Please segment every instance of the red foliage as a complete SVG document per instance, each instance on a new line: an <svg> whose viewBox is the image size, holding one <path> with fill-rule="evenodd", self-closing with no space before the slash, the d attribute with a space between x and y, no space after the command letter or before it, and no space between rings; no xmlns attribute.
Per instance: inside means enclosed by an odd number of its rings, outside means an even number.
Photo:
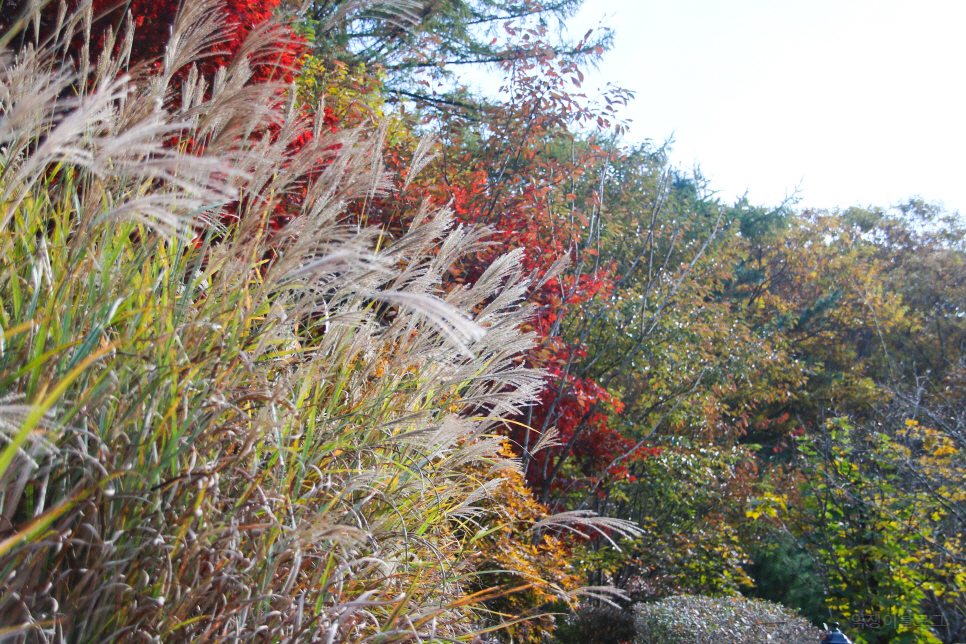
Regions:
<svg viewBox="0 0 966 644"><path fill-rule="evenodd" d="M219 68L229 65L255 29L266 28L270 34L268 46L252 53L252 83L291 82L308 50L307 43L289 27L269 23L281 0L223 0L211 17L223 20L224 28L217 42L206 50L202 59L195 62L200 73L211 79ZM130 0L126 3L115 0L92 0L91 57L96 60L98 51L104 48L110 32L116 33L123 31L128 11L133 19L134 35L130 57L131 65L145 64L153 68L160 67L179 9L183 3L179 0ZM297 212L305 195L296 191L276 200L274 215L266 222L271 230L278 230L290 220L292 212ZM41 12L39 42L49 41L56 26L57 2L50 2ZM9 28L14 19L26 6L27 0L11 0L4 5L5 17L0 17L0 33ZM66 53L73 58L79 55L84 43L83 33L76 33L68 45ZM325 108L323 128L334 133L339 125L330 108ZM179 137L170 143L190 151L201 152L197 142ZM290 152L296 152L311 141L311 134L307 133L289 145ZM228 204L222 222L229 225L241 204ZM82 0L67 0L68 15L83 5ZM188 68L177 70L174 80L175 86L188 72ZM269 126L266 136L274 136L278 126ZM26 30L21 38L32 38L32 30ZM179 96L175 91L170 100L177 101ZM115 49L120 46L115 37Z"/></svg>
<svg viewBox="0 0 966 644"><path fill-rule="evenodd" d="M635 444L607 425L612 415L621 413L622 405L593 380L574 377L570 368L587 354L583 347L560 336L560 317L593 299L610 296L615 286L610 266L593 261L593 249L580 250L589 220L583 213L596 205L576 203L569 186L600 166L606 155L597 147L576 144L569 131L574 121L589 118L562 86L561 73L569 64L550 57L522 70L513 70L516 89L512 99L480 115L487 128L477 128L473 117L463 124L458 117L443 123L444 153L410 184L410 189L386 202L370 202L359 218L381 227L388 235L400 235L407 225L407 217L428 194L437 206L449 206L460 224L489 226L493 231L489 246L470 255L451 273L455 285L474 282L500 255L517 248L524 249L524 269L541 278L561 256L571 255L573 269L528 294L537 311L530 328L538 334L539 344L525 359L526 364L547 372L546 387L539 403L516 421L532 427L531 431L512 423L509 438L522 455L534 446L541 431L556 426L563 446L543 450L534 456L527 469L528 482L544 500L550 489L575 491L594 484L599 477L626 478L629 461L610 467L613 459L632 450ZM408 172L408 148L390 150L386 163L403 184ZM582 256L591 259L582 270L577 267ZM643 456L643 452L632 454L626 461ZM557 465L568 460L566 469Z"/></svg>
<svg viewBox="0 0 966 644"><path fill-rule="evenodd" d="M124 29L126 12L131 12L134 25L134 39L131 55L131 63L160 64L181 3L177 0L129 0L125 3L114 0L91 0L93 20L91 35L92 55L103 48L109 31L118 34ZM214 53L199 64L199 71L210 76L218 67L226 65L241 48L245 40L256 27L267 24L281 0L224 0L219 10L224 12L225 28L221 41L214 47ZM254 61L253 81L258 82L269 80L291 80L299 61L306 51L306 43L288 27L278 26L274 30L272 39L276 46L271 58ZM49 40L56 25L57 2L49 2L41 12L40 43ZM0 32L6 31L27 5L27 0L10 0L4 4L5 17L0 17ZM82 0L67 0L68 16L84 4ZM83 43L83 34L76 34L69 49L78 52Z"/></svg>

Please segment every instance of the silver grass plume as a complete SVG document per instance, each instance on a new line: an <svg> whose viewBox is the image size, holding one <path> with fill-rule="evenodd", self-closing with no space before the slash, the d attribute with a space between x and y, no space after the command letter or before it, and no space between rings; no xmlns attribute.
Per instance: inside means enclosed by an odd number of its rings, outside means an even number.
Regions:
<svg viewBox="0 0 966 644"><path fill-rule="evenodd" d="M631 538L644 535L644 531L636 524L627 520L596 515L593 511L585 510L577 510L558 513L548 517L532 525L532 531L541 531L549 529L561 529L575 533L584 538L590 538L589 532L593 532L607 539L615 549L620 550L616 542L611 538L610 533L614 533L622 537Z"/></svg>
<svg viewBox="0 0 966 644"><path fill-rule="evenodd" d="M0 62L1 225L43 196L46 173L58 164L72 164L83 187L70 221L76 247L89 252L79 278L55 265L78 303L72 332L99 342L96 323L122 343L138 306L117 321L108 305L103 321L87 302L112 302L139 283L140 307L170 316L88 373L90 396L56 443L58 455L36 454L57 481L72 477L94 490L89 501L54 522L45 542L27 543L10 588L22 598L40 640L61 641L149 636L198 641L454 640L468 630L462 596L470 566L449 522L482 515L474 506L493 484L466 476L467 463L491 465L491 476L519 464L499 455L501 419L536 401L543 375L518 363L536 337L520 330L530 313L520 252L495 261L476 284L445 292L446 271L465 254L486 246L486 231L454 226L450 213L422 206L408 232L388 245L379 232L342 223L347 204L391 195L381 159L386 126L317 137L301 148L292 144L305 133L320 133L317 118L303 115L291 87L251 83L252 67L273 51L272 28L254 30L234 63L205 80L193 66L221 36L207 2L186 2L159 75L135 66L121 79L107 72L122 69L131 29L124 28L120 56L101 55L89 74L89 51L77 71L59 64L53 49L6 54ZM142 223L161 238L135 242L120 234L118 269L102 270L97 246L113 221ZM183 249L194 263L173 276L136 262L155 243L163 249ZM269 234L264 222L286 198L299 208L283 229ZM70 548L77 567L48 569L48 552ZM50 599L28 593L30 579L54 576ZM583 515L538 523L538 530L595 523ZM64 21L65 29L91 31L90 8ZM194 140L196 148L178 151L164 144L171 136ZM230 229L214 230L226 214L237 220ZM69 87L86 87L92 75L98 81L69 100ZM413 163L416 170L430 154L427 142ZM158 304L166 287L171 309ZM57 300L43 311L59 315ZM603 521L603 530L628 529ZM252 263L271 249L272 259Z"/></svg>

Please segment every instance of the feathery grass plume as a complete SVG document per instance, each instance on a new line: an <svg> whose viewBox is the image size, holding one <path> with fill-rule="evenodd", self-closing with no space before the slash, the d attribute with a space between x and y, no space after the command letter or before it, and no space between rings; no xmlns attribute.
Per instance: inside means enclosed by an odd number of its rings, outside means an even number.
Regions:
<svg viewBox="0 0 966 644"><path fill-rule="evenodd" d="M495 424L533 399L540 374L519 367L516 358L534 339L518 330L525 316L517 255L500 261L476 284L442 297L442 276L463 253L485 242L481 233L453 226L447 213L424 212L409 233L387 247L375 232L340 225L345 204L388 187L379 167L381 133L349 132L303 142L314 126L280 85L250 82L250 60L271 52L270 29L256 30L237 60L207 84L189 69L220 34L201 23L213 17L210 4L186 2L160 74L132 68L128 76L109 78L104 70L126 67L106 53L76 73L63 63L67 36L44 48L2 54L0 65L0 414L5 442L0 448L0 634L25 642L206 641L390 642L455 639L469 629L472 600L463 593L470 567L456 525L485 481L466 473L467 461L499 461ZM281 207L291 220L277 232L268 224ZM84 15L65 18L64 25L91 23Z"/></svg>
<svg viewBox="0 0 966 644"><path fill-rule="evenodd" d="M612 539L611 534L630 538L642 536L644 532L638 525L630 521L612 517L598 516L594 512L586 510L577 510L557 513L538 522L533 526L533 530L537 532L550 528L564 529L575 533L585 538L591 538L585 531L594 532L602 536L609 541L614 548L621 550L616 542Z"/></svg>

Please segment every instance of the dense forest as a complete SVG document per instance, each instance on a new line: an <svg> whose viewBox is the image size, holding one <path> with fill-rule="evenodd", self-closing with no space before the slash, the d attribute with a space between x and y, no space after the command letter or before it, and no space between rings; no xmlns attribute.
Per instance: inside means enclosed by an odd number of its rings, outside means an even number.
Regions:
<svg viewBox="0 0 966 644"><path fill-rule="evenodd" d="M309 1L299 6L274 0L0 1L0 640L16 642L510 642L592 644L711 641L819 641L822 623L840 622L854 642L955 644L966 632L966 220L914 197L899 205L824 211L784 204L721 203L700 174L673 167L667 148L633 137L620 113L633 94L616 86L585 94L584 73L607 56L609 32L564 29L583 0ZM721 606L741 606L749 630L696 635ZM504 80L499 96L481 95L459 85L457 71L481 68ZM811 623L794 636L770 631L799 617Z"/></svg>

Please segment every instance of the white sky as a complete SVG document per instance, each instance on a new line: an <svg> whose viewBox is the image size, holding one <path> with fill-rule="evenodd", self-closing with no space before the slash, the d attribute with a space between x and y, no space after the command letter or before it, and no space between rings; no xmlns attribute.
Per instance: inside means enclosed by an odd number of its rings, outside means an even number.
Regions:
<svg viewBox="0 0 966 644"><path fill-rule="evenodd" d="M624 114L631 119L630 139L662 142L673 135L672 162L689 169L698 163L723 201L730 202L746 191L753 204L775 205L799 186L802 207L886 206L916 195L966 213L966 0L588 0L580 15L569 23L575 36L602 22L616 31L616 43L597 72L589 74L583 88L589 93L610 81L635 91L638 96Z"/></svg>

